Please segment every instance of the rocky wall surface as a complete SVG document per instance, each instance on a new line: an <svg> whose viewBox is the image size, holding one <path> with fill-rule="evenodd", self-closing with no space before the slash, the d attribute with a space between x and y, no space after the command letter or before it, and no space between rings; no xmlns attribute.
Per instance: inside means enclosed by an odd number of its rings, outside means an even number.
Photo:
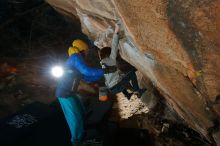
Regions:
<svg viewBox="0 0 220 146"><path fill-rule="evenodd" d="M83 32L92 38L98 47L110 44L113 30L114 22L120 19L122 26L122 30L120 44L120 54L140 71L144 76L148 77L151 81L158 89L165 98L169 104L189 126L211 141L214 139L219 146L218 138L220 139L218 131L213 132L213 128L218 122L220 110L219 103L217 99L220 94L220 30L220 0L183 0L92 0L47 0L55 9L67 15L76 17L80 20Z"/></svg>

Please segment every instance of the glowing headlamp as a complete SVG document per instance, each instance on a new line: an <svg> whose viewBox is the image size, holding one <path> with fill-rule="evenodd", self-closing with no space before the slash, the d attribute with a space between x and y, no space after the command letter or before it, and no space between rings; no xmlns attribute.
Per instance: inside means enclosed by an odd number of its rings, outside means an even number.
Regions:
<svg viewBox="0 0 220 146"><path fill-rule="evenodd" d="M64 73L64 69L60 66L55 66L51 69L51 73L54 77L58 78L62 77Z"/></svg>

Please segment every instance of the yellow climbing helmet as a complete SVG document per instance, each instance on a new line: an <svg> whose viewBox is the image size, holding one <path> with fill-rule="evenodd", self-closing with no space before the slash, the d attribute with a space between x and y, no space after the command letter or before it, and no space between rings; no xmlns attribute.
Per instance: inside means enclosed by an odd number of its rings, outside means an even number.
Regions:
<svg viewBox="0 0 220 146"><path fill-rule="evenodd" d="M68 53L69 55L70 56L75 53L79 53L79 52L88 50L88 46L83 40L77 39L78 40L74 40L72 43L72 47L69 47Z"/></svg>
<svg viewBox="0 0 220 146"><path fill-rule="evenodd" d="M71 54L79 53L79 50L75 47L69 47L68 52L69 56L73 55Z"/></svg>
<svg viewBox="0 0 220 146"><path fill-rule="evenodd" d="M82 40L76 39L78 40L74 40L72 44L72 46L78 48L79 51L85 51L89 48L88 47L87 43Z"/></svg>

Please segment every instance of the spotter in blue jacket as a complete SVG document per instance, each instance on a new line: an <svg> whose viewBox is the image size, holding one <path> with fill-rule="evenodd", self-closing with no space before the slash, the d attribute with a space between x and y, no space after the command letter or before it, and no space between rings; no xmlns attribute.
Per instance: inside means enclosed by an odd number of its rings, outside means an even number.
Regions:
<svg viewBox="0 0 220 146"><path fill-rule="evenodd" d="M77 95L75 94L77 90L79 83L81 79L85 81L86 82L93 82L98 80L103 77L104 73L105 72L101 69L88 67L82 57L80 53L75 53L70 56L66 62L65 67L66 70L63 76L60 80L57 87L56 92L56 98L57 96L67 122L71 133L71 140L73 144L79 143L84 134L84 118L85 113L83 104L80 101Z"/></svg>

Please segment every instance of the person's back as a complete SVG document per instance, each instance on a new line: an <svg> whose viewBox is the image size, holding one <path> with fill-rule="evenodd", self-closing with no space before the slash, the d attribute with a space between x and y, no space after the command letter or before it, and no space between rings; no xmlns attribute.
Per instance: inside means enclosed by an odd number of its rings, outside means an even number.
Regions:
<svg viewBox="0 0 220 146"><path fill-rule="evenodd" d="M110 88L117 84L126 74L132 71L136 71L136 68L134 67L123 59L122 59L120 55L117 56L116 59L113 59L110 57L111 49L110 47L105 47L100 51L99 55L101 59L100 63L104 69L105 65L110 66L115 66L117 67L117 71L113 73L104 74L105 80L105 84Z"/></svg>
<svg viewBox="0 0 220 146"><path fill-rule="evenodd" d="M119 69L116 70L116 71L112 73L104 74L105 81L105 85L109 88L111 88L119 82L120 82L120 81L122 78L121 73ZM113 59L109 56L110 57L106 57L102 59L101 59L100 63L102 66L102 68L105 68L106 64L108 66L116 66L117 64L115 59ZM111 51L111 48L107 47L102 49L110 49Z"/></svg>

